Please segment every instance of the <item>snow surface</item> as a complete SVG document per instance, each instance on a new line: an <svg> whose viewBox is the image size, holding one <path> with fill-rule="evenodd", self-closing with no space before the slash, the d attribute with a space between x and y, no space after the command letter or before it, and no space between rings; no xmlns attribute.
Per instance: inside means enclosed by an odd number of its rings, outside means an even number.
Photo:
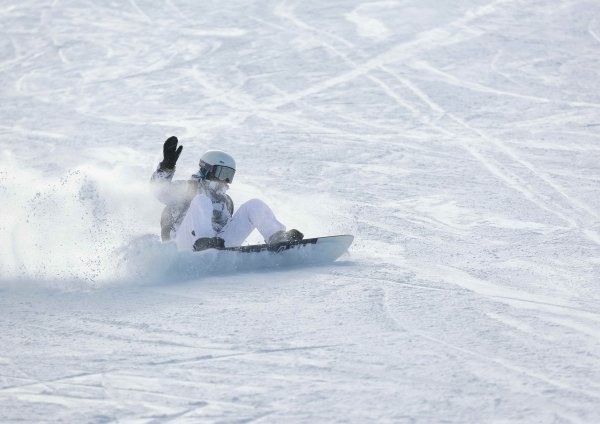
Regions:
<svg viewBox="0 0 600 424"><path fill-rule="evenodd" d="M127 2L2 0L0 16L0 422L391 422L398 423L463 422L600 423L600 5L597 0L540 0L254 1L131 0ZM209 147L231 152L240 166L230 193L238 204L255 196L267 200L283 221L310 236L351 233L357 237L349 255L329 266L191 276L167 269L155 240L161 207L148 190L148 180L161 156L162 141L176 134L184 146L177 173L183 179L195 171L198 158ZM133 262L147 277L123 266L123 250L141 252Z"/></svg>

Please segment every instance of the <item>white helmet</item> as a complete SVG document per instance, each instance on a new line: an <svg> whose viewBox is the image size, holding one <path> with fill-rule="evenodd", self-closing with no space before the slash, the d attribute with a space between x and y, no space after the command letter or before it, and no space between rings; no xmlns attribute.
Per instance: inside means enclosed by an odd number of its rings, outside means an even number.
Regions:
<svg viewBox="0 0 600 424"><path fill-rule="evenodd" d="M216 150L209 150L203 154L199 162L201 176L208 180L216 180L224 182L231 183L235 174L236 166L235 161L232 156L222 151Z"/></svg>

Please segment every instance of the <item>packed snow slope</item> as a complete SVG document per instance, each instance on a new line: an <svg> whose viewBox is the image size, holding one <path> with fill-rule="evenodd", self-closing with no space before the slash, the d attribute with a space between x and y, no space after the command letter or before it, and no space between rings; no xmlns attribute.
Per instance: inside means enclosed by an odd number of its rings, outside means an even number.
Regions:
<svg viewBox="0 0 600 424"><path fill-rule="evenodd" d="M0 13L0 422L195 422L600 423L600 5L597 0L539 0L255 1L131 0L127 2L3 0ZM232 272L177 266L179 257L156 241L161 206L152 196L147 181L161 158L162 141L175 134L184 146L176 174L183 179L196 171L198 158L208 148L224 149L238 160L238 171L230 193L238 205L255 196L268 202L283 222L312 236L350 233L357 237L349 255L328 266Z"/></svg>

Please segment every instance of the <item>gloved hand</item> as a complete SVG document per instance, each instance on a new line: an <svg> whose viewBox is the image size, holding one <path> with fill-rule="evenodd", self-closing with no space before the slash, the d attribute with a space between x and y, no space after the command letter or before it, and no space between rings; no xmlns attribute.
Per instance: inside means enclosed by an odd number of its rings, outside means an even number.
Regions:
<svg viewBox="0 0 600 424"><path fill-rule="evenodd" d="M223 238L218 237L214 237L210 238L207 237L203 238L198 238L194 244L193 249L195 251L200 251L212 248L217 249L222 249L225 247Z"/></svg>
<svg viewBox="0 0 600 424"><path fill-rule="evenodd" d="M165 169L174 169L177 161L182 150L184 146L180 146L177 149L178 139L174 136L170 136L165 142L163 146L163 160L160 164L160 168Z"/></svg>

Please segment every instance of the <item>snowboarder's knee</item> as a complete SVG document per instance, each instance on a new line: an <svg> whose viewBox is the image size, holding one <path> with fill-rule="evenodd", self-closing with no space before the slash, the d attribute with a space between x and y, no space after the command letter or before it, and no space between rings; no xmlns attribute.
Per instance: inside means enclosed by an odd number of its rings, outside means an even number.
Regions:
<svg viewBox="0 0 600 424"><path fill-rule="evenodd" d="M247 208L251 210L261 210L268 207L265 202L259 199L255 198L250 200L249 200L243 204L240 208L243 207Z"/></svg>

